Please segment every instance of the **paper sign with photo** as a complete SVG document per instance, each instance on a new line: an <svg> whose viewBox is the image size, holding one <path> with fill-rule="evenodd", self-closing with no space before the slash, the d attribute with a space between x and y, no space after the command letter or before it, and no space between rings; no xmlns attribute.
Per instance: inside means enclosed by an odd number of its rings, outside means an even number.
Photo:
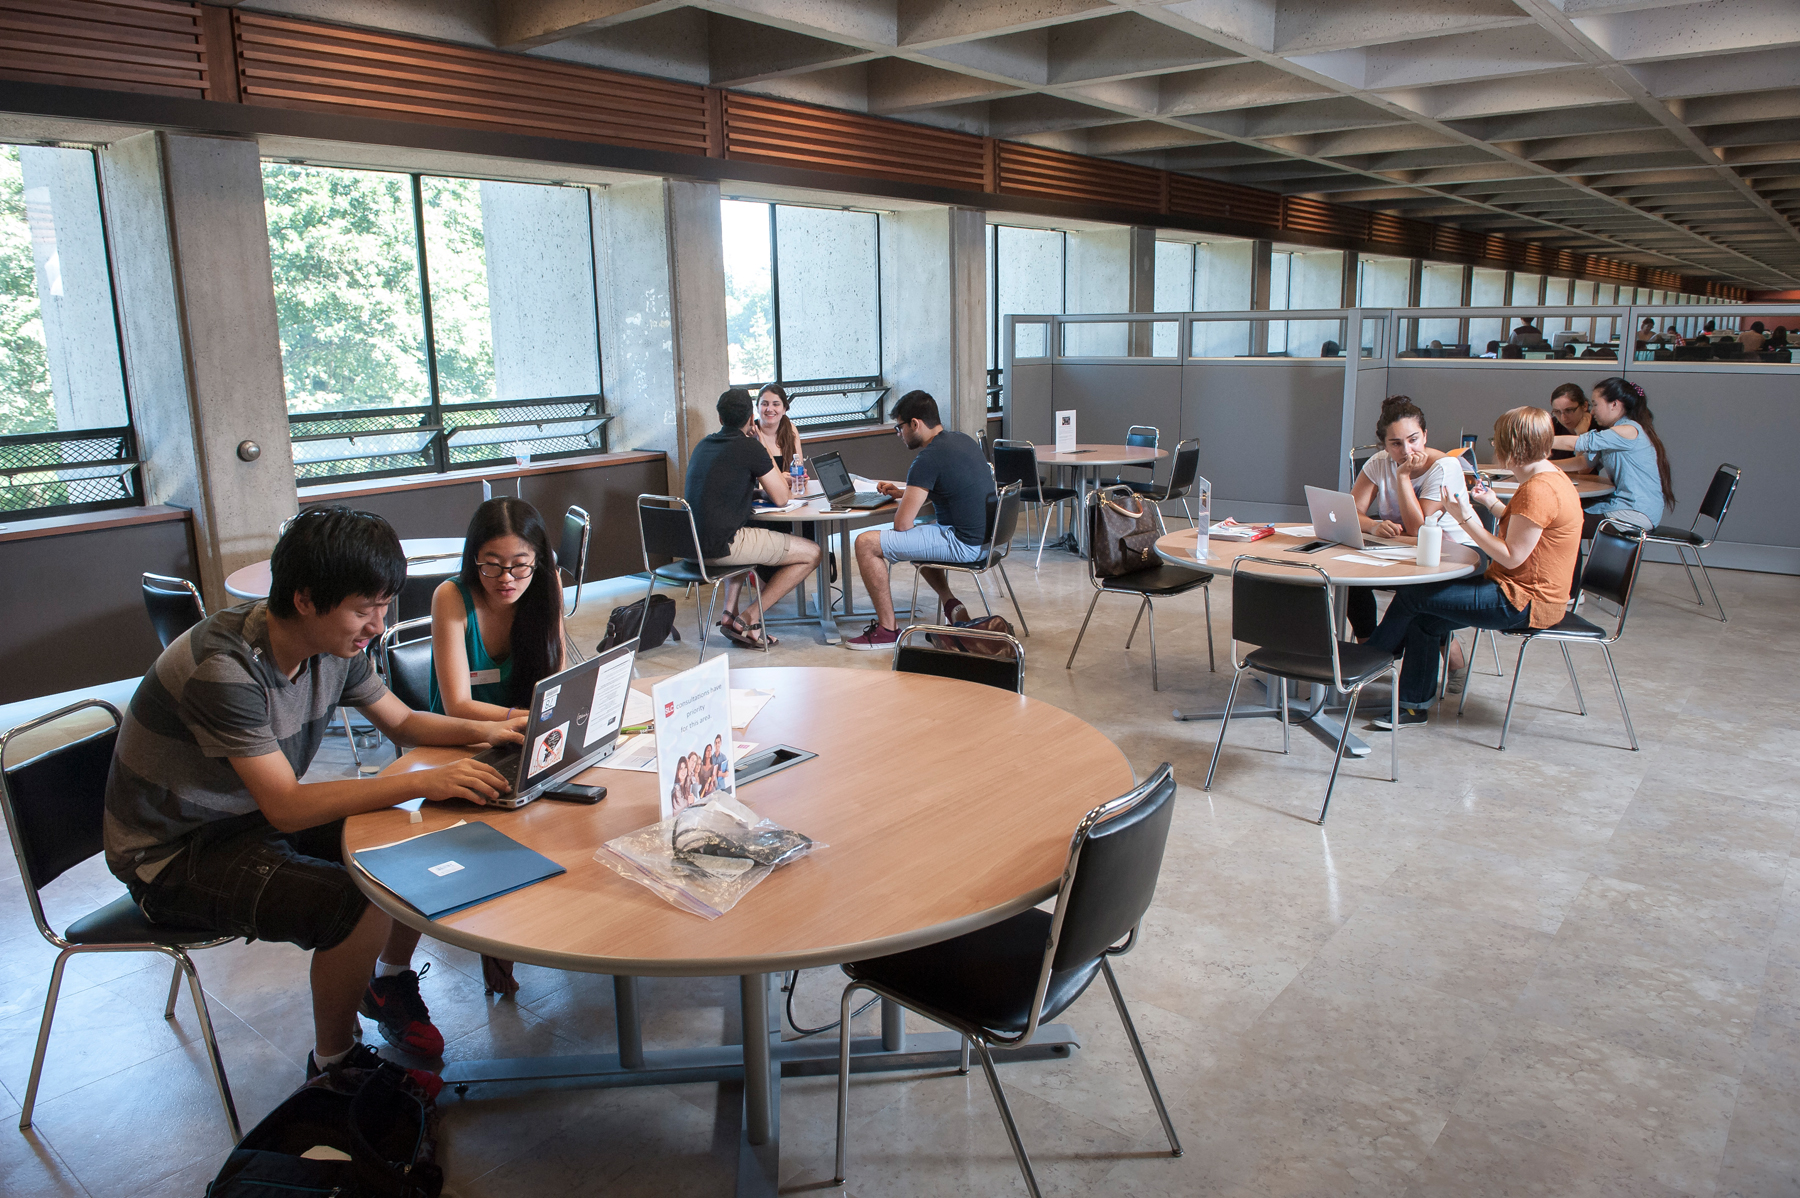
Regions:
<svg viewBox="0 0 1800 1198"><path fill-rule="evenodd" d="M728 658L723 655L655 684L651 692L657 717L658 794L662 819L688 806L709 801L714 794L734 794L735 774L729 747L732 743Z"/></svg>
<svg viewBox="0 0 1800 1198"><path fill-rule="evenodd" d="M570 722L565 722L540 735L533 744L528 778L562 762L568 746Z"/></svg>
<svg viewBox="0 0 1800 1198"><path fill-rule="evenodd" d="M1055 451L1059 453L1073 452L1077 447L1076 429L1077 412L1073 410L1055 412Z"/></svg>

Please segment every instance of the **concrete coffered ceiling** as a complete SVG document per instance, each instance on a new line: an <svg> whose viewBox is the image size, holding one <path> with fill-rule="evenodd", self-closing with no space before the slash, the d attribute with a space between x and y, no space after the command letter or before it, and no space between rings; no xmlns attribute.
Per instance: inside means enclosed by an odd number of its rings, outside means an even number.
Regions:
<svg viewBox="0 0 1800 1198"><path fill-rule="evenodd" d="M1173 4L1079 0L256 0L243 7L342 21L804 101L1158 167L1766 289L1800 287L1800 2L1789 0L1185 0Z"/></svg>

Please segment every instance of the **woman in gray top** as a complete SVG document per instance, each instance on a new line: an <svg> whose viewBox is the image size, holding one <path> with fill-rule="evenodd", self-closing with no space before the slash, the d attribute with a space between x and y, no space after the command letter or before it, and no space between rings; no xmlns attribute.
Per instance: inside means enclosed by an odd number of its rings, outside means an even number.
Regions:
<svg viewBox="0 0 1800 1198"><path fill-rule="evenodd" d="M1661 523L1666 506L1675 503L1667 454L1656 432L1644 388L1623 378L1614 377L1603 380L1592 389L1591 416L1593 427L1580 435L1555 437L1554 448L1571 450L1576 456L1558 464L1579 474L1602 470L1612 479L1614 493L1585 507L1583 536L1590 537L1602 518L1629 513L1627 519L1651 528Z"/></svg>

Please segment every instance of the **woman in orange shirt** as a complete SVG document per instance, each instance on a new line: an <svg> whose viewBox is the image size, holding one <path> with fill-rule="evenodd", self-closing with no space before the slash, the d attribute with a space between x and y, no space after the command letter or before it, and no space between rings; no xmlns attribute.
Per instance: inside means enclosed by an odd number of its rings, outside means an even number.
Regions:
<svg viewBox="0 0 1800 1198"><path fill-rule="evenodd" d="M1431 585L1401 587L1369 644L1405 656L1400 679L1400 725L1424 725L1438 689L1439 658L1446 639L1457 629L1468 627L1502 630L1549 627L1563 619L1581 538L1582 512L1575 489L1567 475L1548 460L1555 430L1549 412L1523 406L1505 413L1494 425L1493 444L1502 466L1510 470L1520 484L1511 502L1503 506L1486 486L1472 494L1500 518L1494 533L1487 533L1467 503L1445 508L1491 562L1484 576ZM1387 728L1386 716L1374 720L1377 727Z"/></svg>

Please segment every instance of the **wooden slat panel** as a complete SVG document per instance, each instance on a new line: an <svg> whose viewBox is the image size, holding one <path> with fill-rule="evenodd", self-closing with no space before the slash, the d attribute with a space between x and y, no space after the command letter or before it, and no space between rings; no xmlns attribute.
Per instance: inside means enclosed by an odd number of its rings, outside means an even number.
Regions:
<svg viewBox="0 0 1800 1198"><path fill-rule="evenodd" d="M1425 256L1431 254L1436 227L1423 222L1414 221L1388 213L1371 213L1368 241L1390 245L1410 256Z"/></svg>
<svg viewBox="0 0 1800 1198"><path fill-rule="evenodd" d="M1371 213L1301 196L1285 196L1283 202L1281 226L1284 230L1304 232L1359 241L1368 238Z"/></svg>
<svg viewBox="0 0 1800 1198"><path fill-rule="evenodd" d="M1029 195L1110 204L1159 212L1164 190L1161 172L1137 166L1018 143L998 142L998 191L1003 194Z"/></svg>
<svg viewBox="0 0 1800 1198"><path fill-rule="evenodd" d="M587 67L240 11L236 16L240 92L245 103L375 116L706 155L708 146L705 88L615 73Z"/></svg>
<svg viewBox="0 0 1800 1198"><path fill-rule="evenodd" d="M1485 239L1483 235L1447 226L1437 226L1433 230L1431 252L1435 255L1455 260L1463 260L1479 257L1483 252Z"/></svg>
<svg viewBox="0 0 1800 1198"><path fill-rule="evenodd" d="M1168 183L1168 210L1172 214L1211 219L1225 219L1266 226L1272 229L1279 228L1281 220L1281 197L1276 194L1244 186L1180 174L1171 174Z"/></svg>
<svg viewBox="0 0 1800 1198"><path fill-rule="evenodd" d="M724 157L728 158L978 191L984 190L985 140L974 136L904 122L728 92L723 94Z"/></svg>
<svg viewBox="0 0 1800 1198"><path fill-rule="evenodd" d="M0 79L200 98L209 84L198 5L174 0L0 0Z"/></svg>

